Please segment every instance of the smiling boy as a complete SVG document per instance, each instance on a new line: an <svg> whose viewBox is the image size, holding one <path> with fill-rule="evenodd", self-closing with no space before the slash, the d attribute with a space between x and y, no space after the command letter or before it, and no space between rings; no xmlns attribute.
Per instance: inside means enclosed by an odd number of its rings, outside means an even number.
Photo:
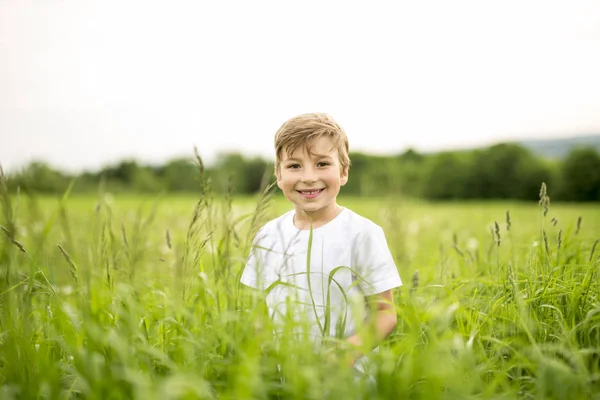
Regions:
<svg viewBox="0 0 600 400"><path fill-rule="evenodd" d="M337 204L337 197L341 187L347 184L349 173L348 139L343 129L326 113L301 114L285 122L275 134L276 163L275 172L278 185L287 199L294 205L294 209L267 223L258 232L241 279L242 284L261 290L269 289L266 299L269 312L276 326L283 324L286 316L307 323L318 344L324 336L343 338L356 349L362 348L367 340L374 347L391 333L397 322L392 290L402 284L381 227L350 210ZM367 339L364 326L371 327L376 337ZM359 351L354 351L350 360L352 364L362 355Z"/></svg>

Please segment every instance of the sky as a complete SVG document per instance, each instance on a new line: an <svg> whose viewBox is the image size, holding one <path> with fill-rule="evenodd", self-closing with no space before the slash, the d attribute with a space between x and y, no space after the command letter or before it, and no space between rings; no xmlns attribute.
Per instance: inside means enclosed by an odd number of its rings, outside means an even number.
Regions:
<svg viewBox="0 0 600 400"><path fill-rule="evenodd" d="M124 159L134 159L146 163L162 163L174 157L193 155L194 146L209 165L220 152L238 151L251 156L273 157L273 134L286 119L305 112L328 112L343 126L349 137L351 150L383 154L402 152L409 148L428 151L480 146L510 140L600 134L600 1L368 1L251 1L15 0L0 0L0 164L9 171L37 159L67 171L96 169Z"/></svg>

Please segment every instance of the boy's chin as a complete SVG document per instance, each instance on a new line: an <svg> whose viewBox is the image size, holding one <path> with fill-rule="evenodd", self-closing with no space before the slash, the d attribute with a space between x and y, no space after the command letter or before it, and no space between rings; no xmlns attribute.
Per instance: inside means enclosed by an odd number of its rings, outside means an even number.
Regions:
<svg viewBox="0 0 600 400"><path fill-rule="evenodd" d="M318 210L322 207L311 204L303 204L298 202L294 202L294 207L295 205L296 210L301 211L309 212L313 212Z"/></svg>
<svg viewBox="0 0 600 400"><path fill-rule="evenodd" d="M317 205L318 204L308 204L310 205L305 204L301 204L295 203L295 207L297 211L303 211L307 213L314 213L322 211L323 211L328 207L321 204Z"/></svg>

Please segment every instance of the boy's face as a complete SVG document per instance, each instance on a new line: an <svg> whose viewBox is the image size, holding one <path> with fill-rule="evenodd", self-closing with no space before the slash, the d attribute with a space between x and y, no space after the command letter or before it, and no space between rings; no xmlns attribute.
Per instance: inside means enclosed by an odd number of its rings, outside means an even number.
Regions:
<svg viewBox="0 0 600 400"><path fill-rule="evenodd" d="M335 216L337 206L336 199L341 186L345 185L348 179L348 169L341 170L338 152L333 146L331 139L323 135L312 142L312 154L308 154L304 145L297 149L290 155L283 153L277 176L277 184L288 200L295 204L296 211L305 210L313 219L326 218L330 215Z"/></svg>

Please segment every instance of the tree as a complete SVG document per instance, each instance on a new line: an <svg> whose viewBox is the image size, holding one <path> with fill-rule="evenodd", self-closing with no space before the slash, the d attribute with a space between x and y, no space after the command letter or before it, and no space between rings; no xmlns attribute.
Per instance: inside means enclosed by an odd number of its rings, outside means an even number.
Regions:
<svg viewBox="0 0 600 400"><path fill-rule="evenodd" d="M406 152L396 157L395 170L395 175L392 181L394 187L397 187L403 194L411 196L416 196L420 195L422 189L421 185L423 181L425 156L412 149L408 149Z"/></svg>
<svg viewBox="0 0 600 400"><path fill-rule="evenodd" d="M224 192L229 190L230 184L233 188L235 193L240 194L253 194L260 190L261 183L265 174L271 174L273 170L273 166L262 159L257 157L248 160L238 153L226 153L220 155L218 160L212 170L213 185L217 191Z"/></svg>
<svg viewBox="0 0 600 400"><path fill-rule="evenodd" d="M561 198L566 200L579 201L600 201L600 156L594 149L586 148L578 148L572 150L568 155L563 164L562 171L562 183Z"/></svg>
<svg viewBox="0 0 600 400"><path fill-rule="evenodd" d="M198 190L200 186L200 174L198 168L194 163L191 158L176 158L168 162L158 170L158 175L163 182L166 190L173 192L184 192L186 191L193 192Z"/></svg>
<svg viewBox="0 0 600 400"><path fill-rule="evenodd" d="M549 182L551 178L551 171L540 159L535 157L530 151L517 144L498 144L482 150L473 151L472 167L466 172L465 177L468 188L465 197L472 198L524 199L523 200L535 199L538 193L541 182Z"/></svg>
<svg viewBox="0 0 600 400"><path fill-rule="evenodd" d="M44 162L34 161L18 172L11 177L11 186L16 187L18 186L26 190L43 193L63 193L68 187L72 178L54 169Z"/></svg>
<svg viewBox="0 0 600 400"><path fill-rule="evenodd" d="M465 178L469 165L467 157L463 154L450 152L430 156L424 175L424 179L422 193L425 198L438 200L447 199L455 199L464 198L464 188Z"/></svg>
<svg viewBox="0 0 600 400"><path fill-rule="evenodd" d="M157 177L157 173L154 168L147 166L140 166L135 160L124 160L114 166L110 166L102 169L101 174L106 180L107 186L115 190L119 190L139 192L150 193L155 193L163 189L163 186Z"/></svg>

